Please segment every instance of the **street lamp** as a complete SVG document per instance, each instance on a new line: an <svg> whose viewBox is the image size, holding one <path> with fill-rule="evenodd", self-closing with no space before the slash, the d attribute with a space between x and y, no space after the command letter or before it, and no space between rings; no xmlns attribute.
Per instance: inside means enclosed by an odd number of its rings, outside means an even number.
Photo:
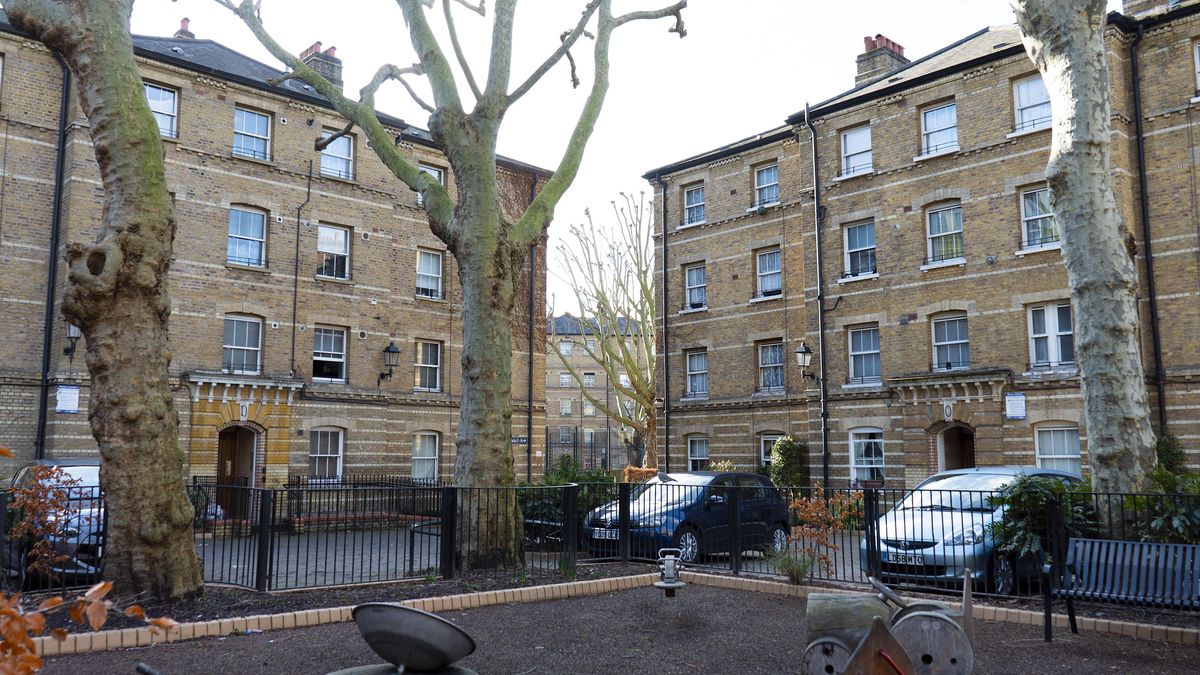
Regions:
<svg viewBox="0 0 1200 675"><path fill-rule="evenodd" d="M63 354L69 357L72 361L76 350L76 346L82 335L81 331L74 323L66 322L66 337L69 344L63 350Z"/></svg>
<svg viewBox="0 0 1200 675"><path fill-rule="evenodd" d="M377 388L380 388L382 381L391 379L394 369L399 363L400 350L394 341L390 341L388 345L382 350L384 365L388 370L384 372L379 373L377 381Z"/></svg>
<svg viewBox="0 0 1200 675"><path fill-rule="evenodd" d="M803 340L795 351L797 365L800 367L802 376L813 380L819 383L819 378L813 373L808 370L811 365L813 353L810 347Z"/></svg>

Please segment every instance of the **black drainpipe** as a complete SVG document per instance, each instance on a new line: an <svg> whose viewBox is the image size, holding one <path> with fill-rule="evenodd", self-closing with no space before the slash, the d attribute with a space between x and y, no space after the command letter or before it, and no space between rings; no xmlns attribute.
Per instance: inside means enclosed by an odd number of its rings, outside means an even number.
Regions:
<svg viewBox="0 0 1200 675"><path fill-rule="evenodd" d="M822 456L822 483L827 490L830 486L830 454L828 438L828 407L827 362L824 357L825 319L825 300L823 278L821 227L822 209L820 202L820 189L818 155L816 132L812 124L809 108L806 103L805 114L805 124L809 131L811 144L812 168L814 183L814 213L815 255L817 298L818 344L818 357L820 361L820 378L818 384L820 392L820 429Z"/></svg>
<svg viewBox="0 0 1200 675"><path fill-rule="evenodd" d="M670 424L671 397L670 380L670 351L668 314L669 298L668 247L668 206L667 183L662 179L661 174L655 174L655 181L662 189L662 205L661 212L662 234L662 262L663 278L662 282L663 296L662 323L664 366L663 370L664 384L664 403L663 412L664 434L664 454L665 470L670 472L670 441L671 437Z"/></svg>
<svg viewBox="0 0 1200 675"><path fill-rule="evenodd" d="M1138 47L1143 37L1143 27L1139 22L1136 35L1130 46L1131 69L1133 84L1133 100L1140 203L1140 216L1149 299L1150 319L1154 365L1154 378L1157 394L1158 432L1160 436L1167 434L1167 423L1165 399L1165 375L1163 369L1161 339L1158 321L1159 317L1151 238L1147 178L1145 167L1145 143L1140 91L1140 76L1138 56Z"/></svg>
<svg viewBox="0 0 1200 675"><path fill-rule="evenodd" d="M57 258L62 210L61 206L64 178L65 151L68 117L70 71L65 61L57 51L51 51L61 68L62 77L58 131L52 211L51 233L49 246L47 284L44 321L38 419L35 444L34 459L41 459L45 457L46 430L48 415L48 397L57 277Z"/></svg>
<svg viewBox="0 0 1200 675"><path fill-rule="evenodd" d="M534 323L536 315L535 307L536 255L537 241L530 245L529 272L528 309L529 313L528 330L527 411L526 430L526 438L527 482L532 484L532 452L533 416L534 340L535 340ZM537 173L531 173L530 204L536 198L537 184Z"/></svg>
<svg viewBox="0 0 1200 675"><path fill-rule="evenodd" d="M299 268L301 225L301 213L304 207L311 201L311 186L313 162L309 159L308 166L308 175L305 201L296 208L295 251L294 256L293 301L291 327L291 342L290 377L297 378L296 363L296 340L298 313L298 290Z"/></svg>

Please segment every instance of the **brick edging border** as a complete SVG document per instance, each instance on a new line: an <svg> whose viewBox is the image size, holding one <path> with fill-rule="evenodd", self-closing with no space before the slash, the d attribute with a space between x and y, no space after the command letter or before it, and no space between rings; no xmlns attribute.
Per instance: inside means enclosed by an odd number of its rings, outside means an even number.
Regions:
<svg viewBox="0 0 1200 675"><path fill-rule="evenodd" d="M249 631L264 631L321 625L352 620L353 605L274 614L183 623L168 633L156 632L147 627L70 634L61 642L49 636L33 638L38 655L45 657L87 653L176 642L207 637L221 637ZM656 573L445 596L403 600L400 604L431 612L457 611L500 604L541 601L599 594L649 586L659 578ZM1200 645L1200 630L1084 617L1078 617L1080 631L1105 633L1186 645ZM788 584L769 580L683 571L683 581L700 585L803 598L814 592L855 593L853 590ZM1043 615L1040 611L1022 610L974 604L974 615L977 619L1040 626ZM1067 616L1055 613L1052 625L1062 628L1067 626Z"/></svg>

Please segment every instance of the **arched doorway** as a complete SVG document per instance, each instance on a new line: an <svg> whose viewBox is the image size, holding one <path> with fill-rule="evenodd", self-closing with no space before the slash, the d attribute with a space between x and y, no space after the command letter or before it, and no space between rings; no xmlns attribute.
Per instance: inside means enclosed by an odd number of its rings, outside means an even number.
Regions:
<svg viewBox="0 0 1200 675"><path fill-rule="evenodd" d="M975 467L975 439L973 431L968 427L955 424L944 429L937 436L939 471L967 468Z"/></svg>
<svg viewBox="0 0 1200 675"><path fill-rule="evenodd" d="M247 488L253 487L257 443L259 435L255 430L245 426L233 425L219 432L218 441L216 501L225 518L247 518L249 506L249 492Z"/></svg>

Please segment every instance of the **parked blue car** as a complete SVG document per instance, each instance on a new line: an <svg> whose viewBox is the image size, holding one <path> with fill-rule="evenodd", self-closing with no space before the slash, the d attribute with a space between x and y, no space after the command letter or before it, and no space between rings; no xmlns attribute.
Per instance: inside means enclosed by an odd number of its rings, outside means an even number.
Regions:
<svg viewBox="0 0 1200 675"><path fill-rule="evenodd" d="M780 549L786 546L790 526L785 496L765 477L757 474L720 472L662 473L631 492L630 515L631 554L637 557L654 557L659 548L672 547L680 549L683 561L690 563L707 554L731 552L730 513L731 492L737 491L740 543L739 551ZM615 554L619 535L619 502L611 502L588 512L584 525L585 543L594 554Z"/></svg>

